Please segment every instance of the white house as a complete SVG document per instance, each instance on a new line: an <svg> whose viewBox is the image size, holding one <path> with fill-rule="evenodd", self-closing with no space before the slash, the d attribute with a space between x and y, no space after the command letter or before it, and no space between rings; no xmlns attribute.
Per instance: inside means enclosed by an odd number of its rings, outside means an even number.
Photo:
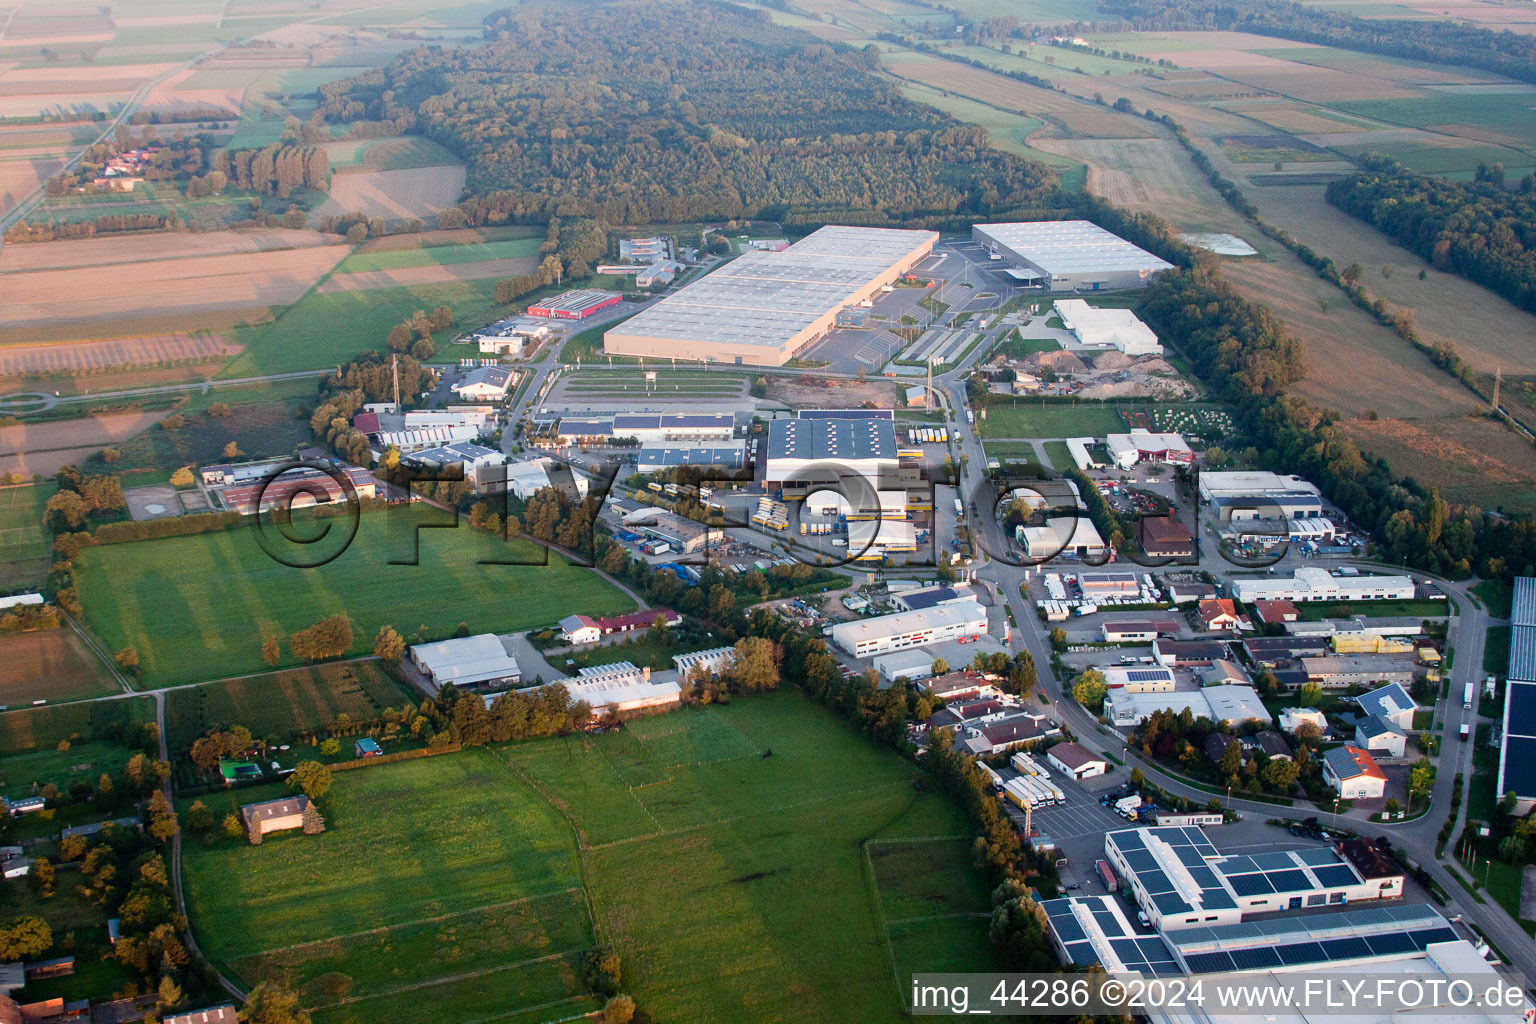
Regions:
<svg viewBox="0 0 1536 1024"><path fill-rule="evenodd" d="M1407 737L1394 723L1382 717L1373 715L1362 719L1356 724L1355 739L1357 745L1374 754L1400 758L1405 757Z"/></svg>
<svg viewBox="0 0 1536 1024"><path fill-rule="evenodd" d="M562 639L571 644L579 644L595 642L602 637L602 630L595 620L587 616L573 614L562 619L559 624L562 632Z"/></svg>
<svg viewBox="0 0 1536 1024"><path fill-rule="evenodd" d="M1365 716L1377 716L1403 730L1411 729L1414 715L1419 707L1401 683L1393 682L1358 697L1357 702Z"/></svg>
<svg viewBox="0 0 1536 1024"><path fill-rule="evenodd" d="M1382 797L1385 791L1386 777L1370 753L1356 746L1347 745L1327 751L1324 755L1323 775L1326 783L1337 790L1344 799L1374 799Z"/></svg>
<svg viewBox="0 0 1536 1024"><path fill-rule="evenodd" d="M1079 780L1106 774L1109 765L1103 758L1075 741L1053 746L1047 753L1047 760L1074 779Z"/></svg>
<svg viewBox="0 0 1536 1024"><path fill-rule="evenodd" d="M1312 724L1320 730L1326 729L1326 716L1316 708L1281 708L1279 721L1282 731L1294 733L1301 724Z"/></svg>

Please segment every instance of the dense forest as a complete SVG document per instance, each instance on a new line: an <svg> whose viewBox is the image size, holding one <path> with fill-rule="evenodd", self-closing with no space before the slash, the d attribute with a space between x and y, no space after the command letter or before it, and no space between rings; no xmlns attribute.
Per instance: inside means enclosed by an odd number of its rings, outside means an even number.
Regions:
<svg viewBox="0 0 1536 1024"><path fill-rule="evenodd" d="M1233 30L1435 63L1453 64L1490 71L1520 80L1536 82L1536 37L1435 19L1415 20L1366 18L1281 0L1140 0L1105 0L1102 7L1142 30Z"/></svg>
<svg viewBox="0 0 1536 1024"><path fill-rule="evenodd" d="M387 66L322 88L321 116L333 122L389 123L427 135L467 160L470 218L542 222L552 215L595 218L610 223L646 223L747 217L810 225L833 221L868 224L960 222L971 216L1026 215L1059 200L1045 167L989 148L986 133L907 99L871 72L877 52L832 46L772 23L765 14L697 0L623 0L598 6L556 2L506 11L486 19L487 46L459 49L420 48Z"/></svg>
<svg viewBox="0 0 1536 1024"><path fill-rule="evenodd" d="M1474 182L1455 182L1414 173L1390 158L1374 155L1361 161L1360 170L1330 183L1326 193L1328 201L1350 215L1366 221L1441 270L1452 271L1494 291L1526 311L1536 312L1536 193L1527 184L1517 193L1506 188L1500 168L1482 169Z"/></svg>

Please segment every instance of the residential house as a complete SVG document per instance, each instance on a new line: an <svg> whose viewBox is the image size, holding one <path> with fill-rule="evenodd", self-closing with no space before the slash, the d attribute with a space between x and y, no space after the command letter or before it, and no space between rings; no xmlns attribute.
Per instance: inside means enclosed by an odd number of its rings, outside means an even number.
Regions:
<svg viewBox="0 0 1536 1024"><path fill-rule="evenodd" d="M1310 708L1281 708L1279 721L1282 730L1294 733L1301 724L1310 724L1321 730L1325 730L1327 726L1326 717L1320 710Z"/></svg>
<svg viewBox="0 0 1536 1024"><path fill-rule="evenodd" d="M1203 629L1209 632L1236 632L1240 627L1241 621L1236 611L1235 604L1231 599L1215 598L1217 599L1204 599L1198 602L1198 613Z"/></svg>
<svg viewBox="0 0 1536 1024"><path fill-rule="evenodd" d="M1404 686L1394 682L1365 694L1360 695L1356 701L1365 716L1381 716L1404 731L1412 727L1414 714L1419 708Z"/></svg>
<svg viewBox="0 0 1536 1024"><path fill-rule="evenodd" d="M1387 778L1369 752L1353 745L1346 745L1328 751L1324 754L1323 775L1326 783L1337 790L1343 799L1377 799L1384 795Z"/></svg>
<svg viewBox="0 0 1536 1024"><path fill-rule="evenodd" d="M302 794L263 802L249 804L241 806L241 815L248 831L255 822L261 836L275 832L301 828L303 815L309 804L308 798Z"/></svg>
<svg viewBox="0 0 1536 1024"><path fill-rule="evenodd" d="M1391 721L1378 715L1371 715L1360 719L1357 723L1355 733L1355 741L1357 745L1375 755L1403 758L1406 754L1407 737L1401 729Z"/></svg>

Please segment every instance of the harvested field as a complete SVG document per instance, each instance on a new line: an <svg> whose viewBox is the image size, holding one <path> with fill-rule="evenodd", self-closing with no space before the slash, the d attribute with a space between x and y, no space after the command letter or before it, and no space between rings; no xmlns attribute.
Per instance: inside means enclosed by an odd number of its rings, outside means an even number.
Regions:
<svg viewBox="0 0 1536 1024"><path fill-rule="evenodd" d="M119 692L120 688L101 664L89 652L73 629L63 628L0 636L0 705L24 705L43 698L51 702L89 698Z"/></svg>
<svg viewBox="0 0 1536 1024"><path fill-rule="evenodd" d="M887 62L885 70L896 76L983 100L992 105L1056 122L1069 123L1071 135L1084 138L1146 138L1154 134L1135 117L1096 108L1072 97L958 63L916 55L922 59Z"/></svg>
<svg viewBox="0 0 1536 1024"><path fill-rule="evenodd" d="M71 115L89 117L97 113L111 113L122 107L135 87L131 86L117 92L94 90L89 92L61 93L31 93L15 96L0 96L0 117L34 117L45 114L52 116Z"/></svg>
<svg viewBox="0 0 1536 1024"><path fill-rule="evenodd" d="M338 215L360 211L371 216L398 219L436 213L457 201L464 187L466 173L463 165L452 165L376 171L338 175L332 178L329 199L313 211L313 216Z"/></svg>
<svg viewBox="0 0 1536 1024"><path fill-rule="evenodd" d="M1088 164L1087 188L1090 193L1132 211L1156 213L1184 231L1233 233L1245 238L1252 228L1215 193L1176 142L1166 139L1145 139L1120 141L1036 139L1036 146Z"/></svg>
<svg viewBox="0 0 1536 1024"><path fill-rule="evenodd" d="M1314 402L1348 416L1360 416L1368 409L1415 418L1463 413L1476 403L1475 397L1408 344L1349 303L1337 289L1319 279L1290 253L1279 253L1271 263L1248 259L1225 263L1223 273L1251 301L1268 305L1305 346L1308 376L1291 390Z"/></svg>
<svg viewBox="0 0 1536 1024"><path fill-rule="evenodd" d="M340 237L306 230L268 228L252 230L188 233L159 233L9 245L0 250L0 274L47 269L65 269L181 258L195 258L311 247L341 242Z"/></svg>
<svg viewBox="0 0 1536 1024"><path fill-rule="evenodd" d="M1427 486L1437 486L1448 501L1477 503L1485 507L1526 510L1536 508L1536 457L1531 444L1502 425L1482 416L1455 416L1421 420L1390 419L1349 421L1340 425L1364 451L1385 457L1396 472L1408 475Z"/></svg>
<svg viewBox="0 0 1536 1024"><path fill-rule="evenodd" d="M109 413L83 418L32 423L25 422L0 428L0 472L42 473L51 474L61 466L77 462L106 445L118 443L139 433L165 415L164 411Z"/></svg>
<svg viewBox="0 0 1536 1024"><path fill-rule="evenodd" d="M0 490L0 587L11 588L34 587L41 584L50 567L52 538L42 525L46 501L57 490L52 483L37 485L8 486Z"/></svg>
<svg viewBox="0 0 1536 1024"><path fill-rule="evenodd" d="M50 270L13 274L7 278L8 301L0 311L0 325L22 325L44 321L84 320L142 314L293 304L345 255L344 248L327 246L273 252L236 254L193 260L164 260L139 263L111 275L91 269Z"/></svg>
<svg viewBox="0 0 1536 1024"><path fill-rule="evenodd" d="M1536 334L1536 318L1482 287L1456 275L1439 272L1412 253L1397 246L1370 225L1346 215L1326 202L1321 186L1275 186L1252 195L1269 221L1306 239L1314 249L1333 258L1340 267L1358 261L1366 270L1362 283L1373 294L1412 311L1419 334L1429 343L1454 342L1464 358L1477 370L1490 374L1499 367L1509 374L1536 374L1536 348L1530 341ZM1385 266L1395 268L1389 277L1382 274ZM1423 282L1418 277L1421 268L1427 276Z"/></svg>
<svg viewBox="0 0 1536 1024"><path fill-rule="evenodd" d="M0 160L0 214L10 211L40 187L43 183L63 166L64 160L59 156L34 156L36 157Z"/></svg>
<svg viewBox="0 0 1536 1024"><path fill-rule="evenodd" d="M322 293L360 291L378 288L431 285L490 278L503 278L532 272L538 268L538 257L520 257L514 258L442 265L434 265L334 275L318 290Z"/></svg>
<svg viewBox="0 0 1536 1024"><path fill-rule="evenodd" d="M810 376L791 377L769 376L768 399L782 402L794 408L857 408L869 401L883 407L895 407L896 384L870 381L864 382L826 379Z"/></svg>
<svg viewBox="0 0 1536 1024"><path fill-rule="evenodd" d="M1422 95L1417 90L1357 73L1340 70L1280 62L1278 66L1268 65L1261 67L1224 69L1224 75L1256 87L1297 99L1328 103L1342 96L1355 96L1372 99L1413 98Z"/></svg>
<svg viewBox="0 0 1536 1024"><path fill-rule="evenodd" d="M1341 115L1330 116L1324 111L1293 106L1274 106L1265 104L1234 107L1234 111L1258 120L1282 130L1300 134L1330 133L1339 131L1346 126L1369 130L1373 126Z"/></svg>
<svg viewBox="0 0 1536 1024"><path fill-rule="evenodd" d="M236 354L242 349L221 337L207 334L169 334L76 344L58 344L0 348L0 376L14 376L29 373L62 373L98 371L113 367L137 366L191 359L212 359Z"/></svg>

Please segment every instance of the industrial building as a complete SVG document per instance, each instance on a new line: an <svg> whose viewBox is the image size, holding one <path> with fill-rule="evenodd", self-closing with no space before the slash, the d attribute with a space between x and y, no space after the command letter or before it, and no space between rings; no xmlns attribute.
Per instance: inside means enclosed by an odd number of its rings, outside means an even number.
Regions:
<svg viewBox="0 0 1536 1024"><path fill-rule="evenodd" d="M847 523L847 552L856 561L880 562L892 554L916 553L916 527L908 521L876 520L855 520Z"/></svg>
<svg viewBox="0 0 1536 1024"><path fill-rule="evenodd" d="M273 508L296 509L348 500L347 489L328 473L318 469L301 467L286 470L272 477L242 478L250 481L230 485L218 492L219 499L226 509L250 516ZM358 498L371 498L377 495L377 482L367 470L345 465L338 470Z"/></svg>
<svg viewBox="0 0 1536 1024"><path fill-rule="evenodd" d="M701 667L712 676L718 676L730 670L735 662L735 647L724 646L673 656L672 660L679 679L687 679L696 667Z"/></svg>
<svg viewBox="0 0 1536 1024"><path fill-rule="evenodd" d="M1107 621L1101 624L1101 634L1106 643L1145 643L1154 641L1166 633L1177 633L1181 627L1176 620L1166 619L1136 619L1128 620Z"/></svg>
<svg viewBox="0 0 1536 1024"><path fill-rule="evenodd" d="M1105 834L1105 856L1131 892L1143 913L1164 936L1186 929L1238 924L1247 915L1321 907L1338 907L1363 901L1399 898L1404 893L1402 872L1367 877L1336 848L1314 847L1235 856L1221 855L1199 827L1170 827L1120 830Z"/></svg>
<svg viewBox="0 0 1536 1024"><path fill-rule="evenodd" d="M611 308L618 305L622 298L620 294L594 289L582 289L565 292L547 301L538 302L527 306L527 316L566 320L582 320L604 309Z"/></svg>
<svg viewBox="0 0 1536 1024"><path fill-rule="evenodd" d="M877 656L872 660L872 664L879 678L889 683L912 681L927 678L933 674L934 658L922 649L910 649Z"/></svg>
<svg viewBox="0 0 1536 1024"><path fill-rule="evenodd" d="M903 649L951 640L973 639L988 632L987 611L974 601L938 606L920 611L904 612L834 624L830 638L836 646L857 657L869 657Z"/></svg>
<svg viewBox="0 0 1536 1024"><path fill-rule="evenodd" d="M474 441L482 435L482 429L473 426L458 424L420 427L395 430L380 430L375 434L371 447L376 456L380 456L391 447L404 455L437 447Z"/></svg>
<svg viewBox="0 0 1536 1024"><path fill-rule="evenodd" d="M1107 434L1105 444L1116 466L1127 471L1140 462L1146 462L1181 465L1192 465L1195 460L1194 453L1179 433L1154 433L1143 428L1136 428L1127 433Z"/></svg>
<svg viewBox="0 0 1536 1024"><path fill-rule="evenodd" d="M639 668L628 662L583 669L577 678L559 681L566 689L571 701L589 704L593 719L607 715L650 710L675 706L681 703L681 686L677 681L653 679L649 668Z"/></svg>
<svg viewBox="0 0 1536 1024"><path fill-rule="evenodd" d="M569 466L547 457L541 457L506 463L490 462L475 469L471 477L477 493L484 494L510 493L525 502L539 491L548 488L560 490L573 500L579 500L588 493L588 481L586 477L573 471Z"/></svg>
<svg viewBox="0 0 1536 1024"><path fill-rule="evenodd" d="M1201 473L1199 479L1199 495L1201 500L1209 502L1218 498L1238 498L1303 491L1319 494L1318 488L1303 478L1293 475L1283 475L1265 471L1239 470L1235 471L1206 471Z"/></svg>
<svg viewBox="0 0 1536 1024"><path fill-rule="evenodd" d="M1015 539L1027 557L1042 561L1061 556L1069 556L1096 563L1107 557L1108 549L1093 522L1086 516L1048 518L1044 526L1018 525L1015 530Z"/></svg>
<svg viewBox="0 0 1536 1024"><path fill-rule="evenodd" d="M685 466L698 467L713 467L725 470L740 470L746 465L745 449L741 444L729 445L679 447L657 446L642 447L637 453L635 465L637 472L644 474Z"/></svg>
<svg viewBox="0 0 1536 1024"><path fill-rule="evenodd" d="M796 496L804 496L820 486L828 486L856 499L862 490L879 490L881 481L893 480L898 463L897 444L893 422L884 419L799 418L774 420L769 425L766 462L764 468L764 491L783 490L788 482ZM862 478L863 483L838 486L850 478Z"/></svg>
<svg viewBox="0 0 1536 1024"><path fill-rule="evenodd" d="M1358 747L1349 744L1326 751L1323 756L1323 781L1336 790L1342 799L1379 799L1385 794L1386 777L1369 752Z"/></svg>
<svg viewBox="0 0 1536 1024"><path fill-rule="evenodd" d="M1303 567L1295 570L1289 578L1281 575L1234 579L1231 584L1232 596L1246 604L1262 600L1287 600L1292 602L1317 601L1412 600L1416 593L1414 581L1409 576L1365 574L1335 574L1321 567Z"/></svg>
<svg viewBox="0 0 1536 1024"><path fill-rule="evenodd" d="M1379 683L1399 683L1405 686L1411 685L1414 675L1412 662L1398 655L1360 655L1309 657L1300 659L1300 666L1310 682L1316 682L1325 690L1339 690Z"/></svg>
<svg viewBox="0 0 1536 1024"><path fill-rule="evenodd" d="M1075 780L1081 780L1102 775L1108 771L1108 763L1104 758L1076 742L1068 742L1055 745L1048 750L1047 758L1051 763Z"/></svg>
<svg viewBox="0 0 1536 1024"><path fill-rule="evenodd" d="M1144 287L1156 272L1171 269L1172 265L1087 220L1071 220L982 224L973 225L972 240L1007 263L1006 273L1020 283L1039 285L1050 291L1097 291Z"/></svg>
<svg viewBox="0 0 1536 1024"><path fill-rule="evenodd" d="M746 365L781 365L833 328L839 311L867 300L911 270L930 254L939 234L932 231L826 226L780 252L752 250L656 303L605 333L604 352L619 355L710 361Z"/></svg>
<svg viewBox="0 0 1536 1024"><path fill-rule="evenodd" d="M505 399L510 388L516 380L516 375L509 369L498 366L482 366L472 370L461 379L450 384L450 390L461 398L479 401L497 401Z"/></svg>
<svg viewBox="0 0 1536 1024"><path fill-rule="evenodd" d="M1179 713L1187 707L1195 718L1205 717L1217 724L1225 722L1235 725L1250 721L1270 722L1270 715L1252 686L1223 685L1194 690L1139 693L1123 688L1111 689L1105 698L1104 711L1111 724L1119 728L1133 727L1156 711L1168 709Z"/></svg>
<svg viewBox="0 0 1536 1024"><path fill-rule="evenodd" d="M506 458L502 452L471 442L461 442L456 444L421 450L402 457L402 462L421 467L429 467L440 472L458 469L468 478L484 467L501 464Z"/></svg>
<svg viewBox="0 0 1536 1024"><path fill-rule="evenodd" d="M478 692L501 690L517 685L521 679L521 673L516 659L508 653L501 640L493 634L482 634L431 643L413 645L410 649L411 662L419 672L439 687L454 686Z"/></svg>
<svg viewBox="0 0 1536 1024"><path fill-rule="evenodd" d="M975 591L969 584L958 584L932 586L893 592L891 596L891 602L899 611L917 611L942 605L975 600Z"/></svg>
<svg viewBox="0 0 1536 1024"><path fill-rule="evenodd" d="M612 418L612 433L614 437L633 438L642 445L653 445L679 441L726 441L732 439L735 429L735 416L727 413L674 413L670 414L618 414Z"/></svg>
<svg viewBox="0 0 1536 1024"><path fill-rule="evenodd" d="M1195 539L1188 528L1179 520L1170 516L1147 516L1138 519L1139 539L1144 553L1151 557L1165 558L1192 557L1196 551Z"/></svg>
<svg viewBox="0 0 1536 1024"><path fill-rule="evenodd" d="M1105 678L1106 684L1111 691L1120 690L1134 694L1154 693L1159 694L1173 693L1176 681L1172 671L1163 667L1141 666L1131 667L1107 666L1101 670Z"/></svg>
<svg viewBox="0 0 1536 1024"><path fill-rule="evenodd" d="M1525 815L1536 805L1536 577L1519 577L1514 580L1504 716L1497 792L1501 794L1513 791L1517 798L1516 813Z"/></svg>
<svg viewBox="0 0 1536 1024"><path fill-rule="evenodd" d="M1128 356L1160 355L1163 350L1155 333L1127 309L1095 307L1080 299L1063 299L1055 301L1053 309L1063 322L1063 327L1072 333L1081 347L1089 349L1117 350Z"/></svg>

